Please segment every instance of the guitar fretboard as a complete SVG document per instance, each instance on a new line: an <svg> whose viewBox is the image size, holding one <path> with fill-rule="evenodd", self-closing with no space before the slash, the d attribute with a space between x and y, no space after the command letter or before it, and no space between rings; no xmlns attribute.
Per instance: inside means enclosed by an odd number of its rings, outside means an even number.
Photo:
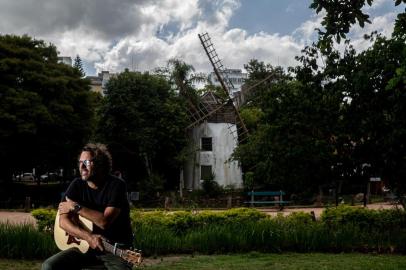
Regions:
<svg viewBox="0 0 406 270"><path fill-rule="evenodd" d="M115 248L116 247L105 240L103 240L103 244L104 248L106 251L111 253L122 258L123 258L124 250L117 247Z"/></svg>

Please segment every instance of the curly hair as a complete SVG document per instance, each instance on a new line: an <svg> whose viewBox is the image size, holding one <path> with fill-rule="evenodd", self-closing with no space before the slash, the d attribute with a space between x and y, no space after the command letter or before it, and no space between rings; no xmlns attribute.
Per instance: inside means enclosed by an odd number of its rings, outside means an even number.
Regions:
<svg viewBox="0 0 406 270"><path fill-rule="evenodd" d="M108 150L106 145L99 143L88 143L82 148L82 152L90 152L92 156L95 169L104 173L107 174L111 173L112 167L112 158L110 153Z"/></svg>

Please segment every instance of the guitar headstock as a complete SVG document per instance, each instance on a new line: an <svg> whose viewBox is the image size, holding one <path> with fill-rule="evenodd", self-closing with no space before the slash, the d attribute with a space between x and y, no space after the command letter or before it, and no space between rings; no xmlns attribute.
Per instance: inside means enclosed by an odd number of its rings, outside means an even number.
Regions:
<svg viewBox="0 0 406 270"><path fill-rule="evenodd" d="M130 250L125 250L124 254L121 256L124 260L133 265L137 267L142 263L142 256L140 252L138 252Z"/></svg>

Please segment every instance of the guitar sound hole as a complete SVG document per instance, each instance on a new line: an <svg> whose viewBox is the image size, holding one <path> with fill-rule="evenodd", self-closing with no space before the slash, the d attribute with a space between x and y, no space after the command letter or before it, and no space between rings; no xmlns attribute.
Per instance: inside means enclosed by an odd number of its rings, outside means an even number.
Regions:
<svg viewBox="0 0 406 270"><path fill-rule="evenodd" d="M73 236L72 236L65 232L65 233L68 237L67 242L68 245L74 243L78 245L80 245L80 240L79 240Z"/></svg>

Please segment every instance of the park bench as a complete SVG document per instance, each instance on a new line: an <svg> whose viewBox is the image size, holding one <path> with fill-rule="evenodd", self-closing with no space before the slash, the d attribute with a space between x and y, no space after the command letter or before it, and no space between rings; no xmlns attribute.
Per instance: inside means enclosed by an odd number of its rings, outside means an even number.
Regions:
<svg viewBox="0 0 406 270"><path fill-rule="evenodd" d="M290 203L290 201L287 201L283 200L283 196L285 195L285 191L251 191L247 193L250 197L250 201L247 201L243 203L249 204L253 207L255 205L264 204L268 204L275 205L279 206L279 210L283 210L284 206ZM259 197L263 198L261 199L255 199ZM263 199L265 198L266 200Z"/></svg>

